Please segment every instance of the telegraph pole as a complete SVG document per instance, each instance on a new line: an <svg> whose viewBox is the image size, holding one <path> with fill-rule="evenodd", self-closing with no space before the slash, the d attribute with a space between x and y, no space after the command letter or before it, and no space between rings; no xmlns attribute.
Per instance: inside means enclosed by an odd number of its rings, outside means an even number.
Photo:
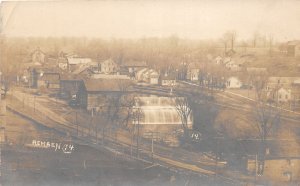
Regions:
<svg viewBox="0 0 300 186"><path fill-rule="evenodd" d="M5 99L2 99L2 72L0 72L0 124L1 136L0 143L3 143L5 140L5 135L6 119L6 104Z"/></svg>
<svg viewBox="0 0 300 186"><path fill-rule="evenodd" d="M151 145L151 151L152 159L152 163L154 163L154 155L153 142L153 132L152 130L152 134Z"/></svg>
<svg viewBox="0 0 300 186"><path fill-rule="evenodd" d="M2 99L2 72L0 72L0 134L1 132L0 137L0 186L2 185L2 179L3 177L2 172L3 168L2 157L2 149L3 145L5 142L6 141L5 136L6 118L6 103L4 99Z"/></svg>
<svg viewBox="0 0 300 186"><path fill-rule="evenodd" d="M77 137L78 135L78 127L77 114L77 110L75 113L75 121L76 125Z"/></svg>
<svg viewBox="0 0 300 186"><path fill-rule="evenodd" d="M36 96L34 96L34 114L35 112L35 100Z"/></svg>
<svg viewBox="0 0 300 186"><path fill-rule="evenodd" d="M136 115L137 113L137 158L139 158L139 129L140 125L139 127L140 123L140 114L138 109Z"/></svg>

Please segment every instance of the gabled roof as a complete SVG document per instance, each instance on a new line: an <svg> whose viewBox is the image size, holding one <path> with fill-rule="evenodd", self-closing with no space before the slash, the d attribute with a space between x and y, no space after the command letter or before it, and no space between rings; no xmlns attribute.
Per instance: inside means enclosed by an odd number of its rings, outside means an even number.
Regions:
<svg viewBox="0 0 300 186"><path fill-rule="evenodd" d="M148 75L150 77L156 77L160 74L158 72L153 69L145 68L142 69L138 71L137 71L136 75L138 76L143 75Z"/></svg>
<svg viewBox="0 0 300 186"><path fill-rule="evenodd" d="M45 55L45 53L38 47L33 51L31 53L32 56L35 52L39 52Z"/></svg>
<svg viewBox="0 0 300 186"><path fill-rule="evenodd" d="M81 64L81 65L71 73L75 74L79 74L88 69L89 69L90 66L86 64Z"/></svg>
<svg viewBox="0 0 300 186"><path fill-rule="evenodd" d="M233 56L235 53L236 55L236 51L232 49L231 49L227 51L226 50L226 55L229 56Z"/></svg>
<svg viewBox="0 0 300 186"><path fill-rule="evenodd" d="M85 79L84 82L85 87L87 92L107 92L116 91L114 92L122 91L126 85L131 85L132 81L123 79Z"/></svg>

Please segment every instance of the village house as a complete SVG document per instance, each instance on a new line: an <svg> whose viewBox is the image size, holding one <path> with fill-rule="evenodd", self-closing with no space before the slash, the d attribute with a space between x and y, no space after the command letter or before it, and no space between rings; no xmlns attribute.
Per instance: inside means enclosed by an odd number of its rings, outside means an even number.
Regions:
<svg viewBox="0 0 300 186"><path fill-rule="evenodd" d="M139 82L143 82L144 83L158 85L159 83L159 73L153 69L145 68L142 69L136 72L135 76L137 81Z"/></svg>
<svg viewBox="0 0 300 186"><path fill-rule="evenodd" d="M37 83L37 87L40 88L55 89L57 89L58 91L60 84L60 74L56 72L41 72L39 77L38 78Z"/></svg>
<svg viewBox="0 0 300 186"><path fill-rule="evenodd" d="M296 40L295 41L291 41L287 42L287 55L293 57L299 57L300 55L300 41Z"/></svg>
<svg viewBox="0 0 300 186"><path fill-rule="evenodd" d="M59 94L61 98L66 99L71 99L73 97L77 97L77 95L79 91L79 87L82 86L83 82L83 80L81 79L65 78L60 80L60 87Z"/></svg>
<svg viewBox="0 0 300 186"><path fill-rule="evenodd" d="M101 79L85 79L82 85L81 83L79 88L78 95L78 101L82 107L87 109L88 110L98 110L106 104L110 97L118 96L121 94L125 94L130 91L129 88L131 84L131 80Z"/></svg>
<svg viewBox="0 0 300 186"><path fill-rule="evenodd" d="M54 57L47 57L47 60L46 58L45 62L43 66L47 66L48 68L52 68L57 67L58 63L58 59Z"/></svg>
<svg viewBox="0 0 300 186"><path fill-rule="evenodd" d="M231 60L225 64L225 67L230 70L233 71L241 71L242 69L242 63Z"/></svg>
<svg viewBox="0 0 300 186"><path fill-rule="evenodd" d="M277 92L277 102L287 102L291 100L291 89L286 89L281 87Z"/></svg>
<svg viewBox="0 0 300 186"><path fill-rule="evenodd" d="M230 88L241 88L242 84L242 82L238 79L240 78L236 77L231 76L233 77L229 77L226 82L226 88L232 89Z"/></svg>
<svg viewBox="0 0 300 186"><path fill-rule="evenodd" d="M67 70L68 68L68 62L67 58L61 57L60 56L57 60L57 64L60 69L63 70Z"/></svg>
<svg viewBox="0 0 300 186"><path fill-rule="evenodd" d="M35 88L37 88L37 83L39 75L39 73L37 69L38 68L30 67L28 69L24 70L23 77L22 75L22 80L26 85L27 83L28 87Z"/></svg>
<svg viewBox="0 0 300 186"><path fill-rule="evenodd" d="M69 72L73 72L74 70L78 68L78 66L85 64L91 63L92 62L91 58L87 58L75 57L67 57L67 64Z"/></svg>
<svg viewBox="0 0 300 186"><path fill-rule="evenodd" d="M126 61L121 65L120 69L121 67L121 72L125 74L131 76L129 75L133 75L134 77L134 73L135 73L139 70L143 68L146 68L147 66L146 62L145 61L129 60L130 61Z"/></svg>
<svg viewBox="0 0 300 186"><path fill-rule="evenodd" d="M177 70L177 79L180 80L186 80L187 76L187 64L185 63L181 63L178 69Z"/></svg>
<svg viewBox="0 0 300 186"><path fill-rule="evenodd" d="M164 86L175 86L176 84L176 74L174 73L166 73L160 77L161 85Z"/></svg>
<svg viewBox="0 0 300 186"><path fill-rule="evenodd" d="M27 86L31 88L39 88L42 86L46 88L55 89L59 88L60 71L56 68L50 68L39 66L32 66L34 67L30 67L25 70L24 71L21 79L26 85Z"/></svg>
<svg viewBox="0 0 300 186"><path fill-rule="evenodd" d="M119 72L119 65L113 60L111 59L110 59L103 61L101 64L101 72L107 74L115 74Z"/></svg>
<svg viewBox="0 0 300 186"><path fill-rule="evenodd" d="M231 61L231 58L229 57L224 57L223 61L221 62L224 64L225 64Z"/></svg>
<svg viewBox="0 0 300 186"><path fill-rule="evenodd" d="M198 81L199 79L200 69L201 69L199 64L195 63L190 63L187 68L187 78L185 79L192 81Z"/></svg>
<svg viewBox="0 0 300 186"><path fill-rule="evenodd" d="M235 55L236 53L236 51L232 49L230 49L226 51L225 54L226 56L231 57Z"/></svg>
<svg viewBox="0 0 300 186"><path fill-rule="evenodd" d="M300 77L269 77L268 80L266 89L268 93L269 97L275 101L283 102L294 101L294 103L296 103L299 97L299 93L300 93L299 89L300 83Z"/></svg>
<svg viewBox="0 0 300 186"><path fill-rule="evenodd" d="M45 56L46 56L44 52L38 47L38 48L31 53L31 57L32 63L36 65L40 65L45 63Z"/></svg>
<svg viewBox="0 0 300 186"><path fill-rule="evenodd" d="M291 93L292 99L291 97L292 101L294 108L298 108L299 110L300 106L300 78L295 80L294 80L292 84L292 95Z"/></svg>
<svg viewBox="0 0 300 186"><path fill-rule="evenodd" d="M78 66L72 73L72 74L76 75L80 75L88 77L93 73L91 69L89 64L82 64Z"/></svg>
<svg viewBox="0 0 300 186"><path fill-rule="evenodd" d="M218 65L223 63L223 58L221 56L217 56L215 59L215 63L218 64Z"/></svg>
<svg viewBox="0 0 300 186"><path fill-rule="evenodd" d="M93 73L88 76L92 79L128 79L126 80L131 79L130 77L126 75L114 74L106 74L100 73L102 74L98 73Z"/></svg>

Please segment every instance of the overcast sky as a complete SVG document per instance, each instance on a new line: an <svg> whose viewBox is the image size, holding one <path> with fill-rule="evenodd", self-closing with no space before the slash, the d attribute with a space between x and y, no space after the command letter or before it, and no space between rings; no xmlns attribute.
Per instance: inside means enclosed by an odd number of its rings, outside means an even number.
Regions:
<svg viewBox="0 0 300 186"><path fill-rule="evenodd" d="M183 38L198 39L211 39L220 38L226 30L235 30L238 34L238 38L250 38L256 30L263 34L272 34L276 40L285 40L300 39L300 0L244 0L240 1L236 0L220 0L178 1L164 0L160 1L146 0L107 0L105 1L77 1L73 2L69 1L43 2L8 2L2 1L2 7L1 12L3 25L2 26L2 33L8 36L79 36L109 38L122 38L159 37L166 37L172 35L176 35Z"/></svg>

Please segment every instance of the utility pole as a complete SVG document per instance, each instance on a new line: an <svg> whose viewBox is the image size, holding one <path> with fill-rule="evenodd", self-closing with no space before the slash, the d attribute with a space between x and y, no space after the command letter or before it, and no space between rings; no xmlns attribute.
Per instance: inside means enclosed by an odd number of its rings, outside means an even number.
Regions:
<svg viewBox="0 0 300 186"><path fill-rule="evenodd" d="M25 105L25 95L24 97L25 93L23 93L23 109Z"/></svg>
<svg viewBox="0 0 300 186"><path fill-rule="evenodd" d="M136 147L137 147L136 150L137 158L139 158L139 130L140 116L140 112L139 108L135 108L134 115L134 123L135 131L137 128Z"/></svg>
<svg viewBox="0 0 300 186"><path fill-rule="evenodd" d="M79 133L78 132L78 127L77 114L77 110L75 113L75 123L76 125L77 137Z"/></svg>
<svg viewBox="0 0 300 186"><path fill-rule="evenodd" d="M35 100L36 96L32 97L34 98L34 114L35 112Z"/></svg>
<svg viewBox="0 0 300 186"><path fill-rule="evenodd" d="M258 158L257 157L257 153L255 156L255 183L257 180L257 162Z"/></svg>
<svg viewBox="0 0 300 186"><path fill-rule="evenodd" d="M152 134L151 145L151 151L152 159L152 163L154 163L154 155L153 142L153 132L152 130Z"/></svg>
<svg viewBox="0 0 300 186"><path fill-rule="evenodd" d="M137 111L137 158L139 158L139 128L140 120L139 111Z"/></svg>
<svg viewBox="0 0 300 186"><path fill-rule="evenodd" d="M2 99L2 72L0 72L0 134L1 132L0 137L0 186L2 183L2 176L3 178L2 172L3 168L2 159L2 146L6 140L5 134L6 120L6 103L4 99Z"/></svg>
<svg viewBox="0 0 300 186"><path fill-rule="evenodd" d="M6 141L5 133L6 121L6 100L4 99L2 99L2 72L0 72L0 134L1 132L0 141L1 144Z"/></svg>
<svg viewBox="0 0 300 186"><path fill-rule="evenodd" d="M132 132L131 135L132 133L131 138L131 146L130 147L131 157L132 159L133 153L133 148L134 134L132 130Z"/></svg>
<svg viewBox="0 0 300 186"><path fill-rule="evenodd" d="M94 110L93 108L91 114L91 119L88 131L88 134L90 137L91 127L93 123L94 111Z"/></svg>

